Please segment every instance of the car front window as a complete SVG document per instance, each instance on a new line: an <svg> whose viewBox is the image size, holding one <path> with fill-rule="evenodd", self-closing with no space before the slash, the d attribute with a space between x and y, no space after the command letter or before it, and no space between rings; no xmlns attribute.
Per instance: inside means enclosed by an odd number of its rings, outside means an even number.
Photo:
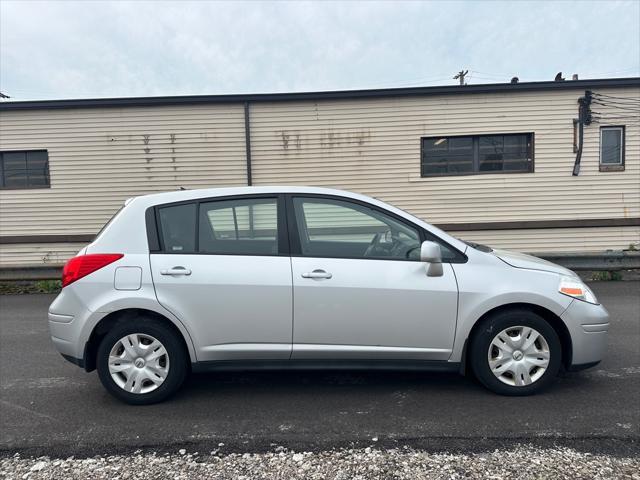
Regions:
<svg viewBox="0 0 640 480"><path fill-rule="evenodd" d="M294 198L293 202L300 239L302 254L306 256L345 258L373 258L384 259L411 260L419 258L420 235L417 229L410 226L378 211L355 203L329 199L303 198Z"/></svg>

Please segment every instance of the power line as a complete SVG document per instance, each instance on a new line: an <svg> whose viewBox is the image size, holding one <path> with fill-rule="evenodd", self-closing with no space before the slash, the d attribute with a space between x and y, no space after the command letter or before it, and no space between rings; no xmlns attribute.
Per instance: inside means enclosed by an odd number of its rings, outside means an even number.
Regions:
<svg viewBox="0 0 640 480"><path fill-rule="evenodd" d="M633 113L640 112L640 107L616 107L608 105L594 104L599 106L597 107L606 107L601 113L623 114L627 112L631 112Z"/></svg>
<svg viewBox="0 0 640 480"><path fill-rule="evenodd" d="M622 70L611 71L605 72L591 72L590 75L608 75L625 73L634 72L632 73L640 72L640 65L637 65L639 66L624 69Z"/></svg>
<svg viewBox="0 0 640 480"><path fill-rule="evenodd" d="M615 100L603 99L599 97L595 97L594 99L594 103L597 103L607 105L626 107L627 106L635 107L636 106L640 106L640 100L638 101L634 101L624 102L619 100Z"/></svg>
<svg viewBox="0 0 640 480"><path fill-rule="evenodd" d="M608 117L604 118L598 117L594 117L592 120L593 123L598 123L603 124L601 123L622 122L620 121L629 122L640 122L640 116L636 116L638 117Z"/></svg>
<svg viewBox="0 0 640 480"><path fill-rule="evenodd" d="M604 100L608 100L612 102L623 103L633 102L634 103L640 103L640 97L623 97L608 95L607 94L593 93L594 97L599 98Z"/></svg>

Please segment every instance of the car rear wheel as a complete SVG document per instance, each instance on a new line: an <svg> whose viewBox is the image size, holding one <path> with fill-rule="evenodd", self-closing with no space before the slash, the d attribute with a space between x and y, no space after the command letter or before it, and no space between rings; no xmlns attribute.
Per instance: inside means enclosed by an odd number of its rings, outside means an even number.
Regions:
<svg viewBox="0 0 640 480"><path fill-rule="evenodd" d="M484 321L471 340L469 358L473 372L482 384L496 393L506 395L528 395L536 393L548 386L555 378L561 366L561 346L559 338L552 326L543 318L536 313L526 310L509 310L497 314Z"/></svg>
<svg viewBox="0 0 640 480"><path fill-rule="evenodd" d="M177 391L187 376L187 355L181 341L172 329L156 321L144 317L117 324L101 341L97 354L97 368L100 379L106 389L117 398L129 404L141 405L160 402Z"/></svg>

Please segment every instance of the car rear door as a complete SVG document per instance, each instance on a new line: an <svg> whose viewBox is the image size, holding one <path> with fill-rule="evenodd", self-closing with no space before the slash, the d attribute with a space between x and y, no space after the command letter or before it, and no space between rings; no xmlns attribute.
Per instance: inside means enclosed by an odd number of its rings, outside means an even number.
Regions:
<svg viewBox="0 0 640 480"><path fill-rule="evenodd" d="M294 297L294 326L292 359L431 360L447 360L451 354L456 324L458 290L451 263L444 263L443 276L427 277L424 263L419 261L420 244L426 233L396 217L351 200L300 195L290 197L287 204L290 228L294 225L291 238Z"/></svg>
<svg viewBox="0 0 640 480"><path fill-rule="evenodd" d="M291 350L292 322L292 280L286 233L284 229L284 205L278 195L217 198L156 207L154 212L158 231L158 249L150 253L151 270L158 300L187 326L195 345L198 361L289 359Z"/></svg>

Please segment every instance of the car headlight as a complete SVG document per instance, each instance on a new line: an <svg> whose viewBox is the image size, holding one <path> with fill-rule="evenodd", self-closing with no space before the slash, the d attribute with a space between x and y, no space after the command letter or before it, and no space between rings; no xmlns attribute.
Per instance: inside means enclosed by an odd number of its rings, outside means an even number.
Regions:
<svg viewBox="0 0 640 480"><path fill-rule="evenodd" d="M598 302L595 295L590 288L586 285L578 278L564 276L561 277L558 289L560 293L592 304L598 304Z"/></svg>

